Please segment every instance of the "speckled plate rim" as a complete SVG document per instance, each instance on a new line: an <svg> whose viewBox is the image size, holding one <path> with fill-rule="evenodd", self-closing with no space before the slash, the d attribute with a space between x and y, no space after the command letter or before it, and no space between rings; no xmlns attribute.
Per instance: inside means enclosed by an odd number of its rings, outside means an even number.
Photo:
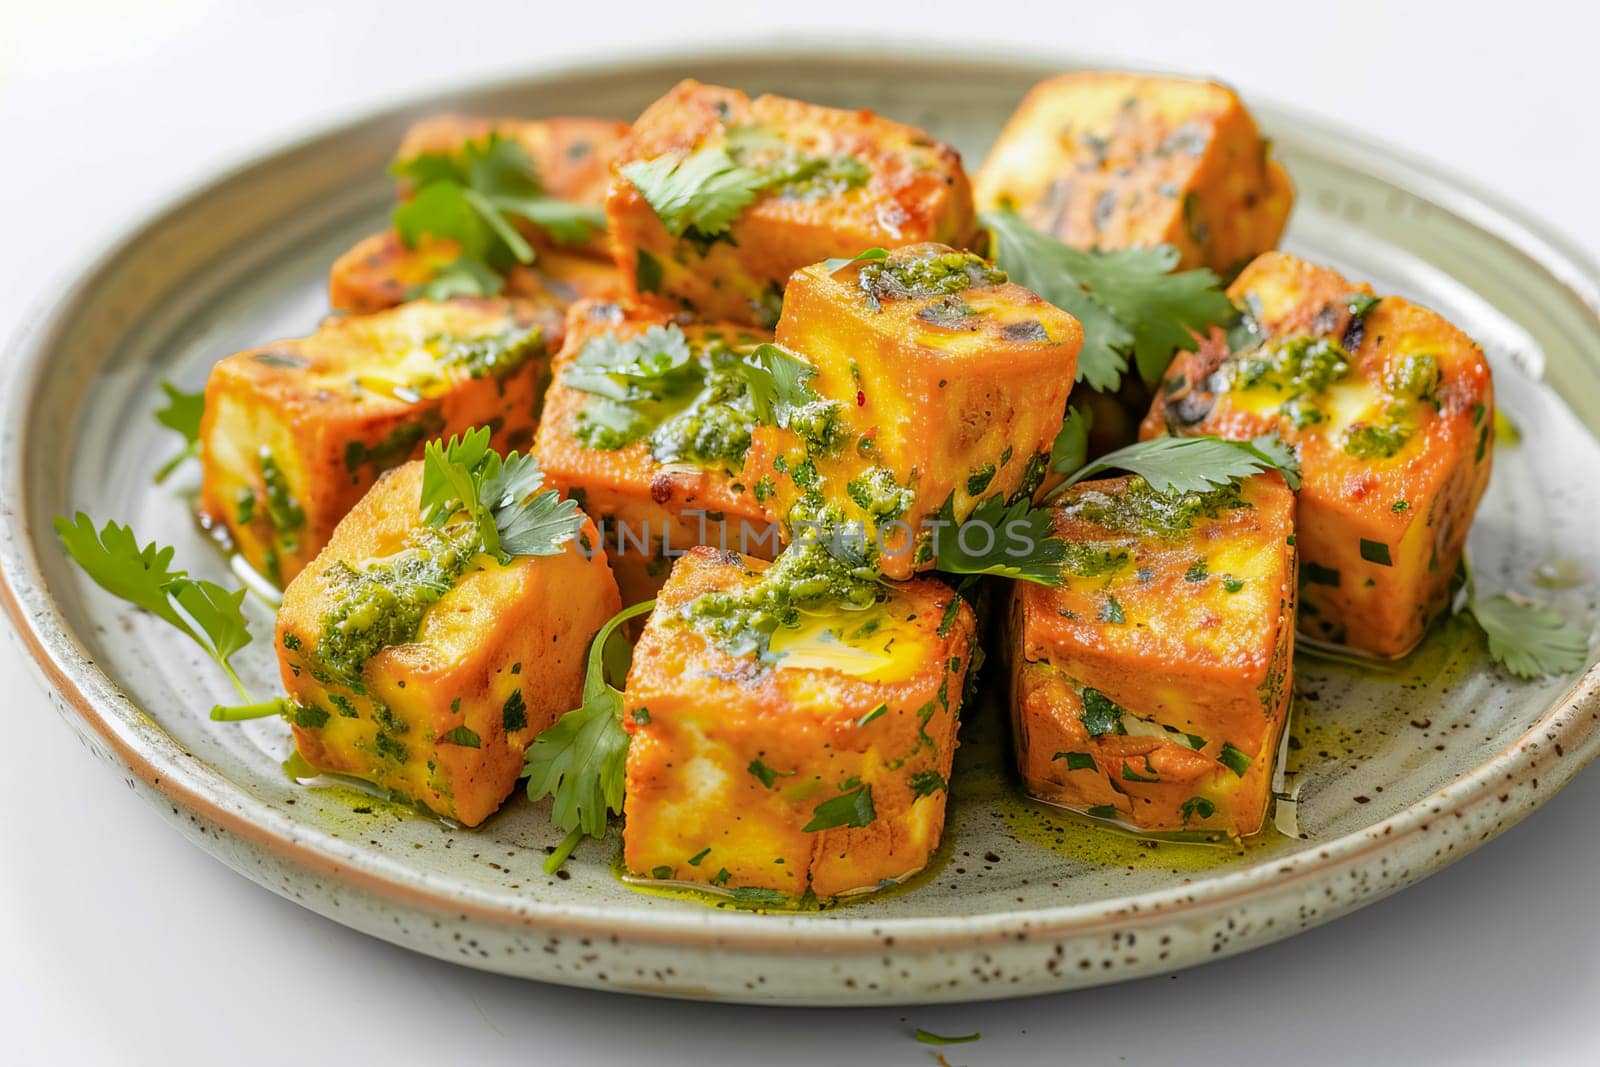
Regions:
<svg viewBox="0 0 1600 1067"><path fill-rule="evenodd" d="M332 836L286 817L190 757L167 735L149 736L150 719L95 663L70 630L45 581L28 527L24 442L29 439L30 403L54 337L123 251L184 214L194 200L216 193L299 150L385 116L397 116L452 93L438 92L369 112L261 154L181 194L116 240L59 297L23 320L0 369L0 598L25 651L45 682L122 763L161 796L295 867L395 903L532 930L620 937L641 943L702 945L709 934L720 949L745 948L790 955L878 949L887 937L906 949L962 948L1016 939L1067 936L1200 910L1213 911L1253 896L1293 892L1308 882L1336 877L1364 858L1424 834L1434 820L1515 795L1516 808L1496 819L1503 829L1540 806L1600 752L1600 664L1594 665L1521 735L1468 775L1390 817L1289 859L1252 865L1205 881L1122 898L973 917L904 918L836 917L824 926L801 916L720 912L642 913L560 905L469 890L395 862L358 853ZM1252 103L1263 114L1336 143L1345 159L1497 238L1509 251L1535 265L1586 310L1594 334L1600 337L1600 272L1586 256L1511 205L1440 169L1410 159L1402 152L1284 108ZM998 49L979 59L943 41L796 43L792 40L738 47L738 58L797 63L861 60L947 64L970 77L996 66L1032 66L1044 71L1104 65L1067 54L1034 49ZM668 49L564 64L457 90L486 92L605 71L628 76L671 64L685 71L727 56L729 52ZM1454 848L1434 856L1417 877L1441 868L1471 850ZM1507 789L1531 779L1535 789Z"/></svg>

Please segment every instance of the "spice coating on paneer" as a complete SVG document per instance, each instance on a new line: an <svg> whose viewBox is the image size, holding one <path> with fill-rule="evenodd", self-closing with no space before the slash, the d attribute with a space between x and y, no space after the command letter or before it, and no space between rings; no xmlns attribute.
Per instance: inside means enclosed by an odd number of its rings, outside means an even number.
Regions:
<svg viewBox="0 0 1600 1067"><path fill-rule="evenodd" d="M891 247L934 240L965 247L976 231L970 187L957 152L921 131L861 110L836 110L769 95L753 99L738 91L685 80L651 106L635 121L618 163L606 206L618 266L639 295L657 296L702 318L773 327L789 275L807 264L876 246Z"/></svg>
<svg viewBox="0 0 1600 1067"><path fill-rule="evenodd" d="M543 195L572 203L599 206L604 202L610 182L611 170L628 131L628 124L612 120L582 117L526 119L437 115L418 122L408 130L395 158L401 165L422 155L457 155L468 142L480 144L494 135L518 143L526 152ZM592 255L605 256L610 250L604 233L596 233L583 248ZM524 224L527 237L547 245L538 227ZM410 192L402 182L401 195Z"/></svg>
<svg viewBox="0 0 1600 1067"><path fill-rule="evenodd" d="M448 239L421 238L411 249L391 229L362 239L334 263L329 280L329 301L333 310L365 315L392 307L421 295L441 271L455 261L460 253L459 243ZM547 308L563 313L569 305L580 299L618 300L623 292L621 277L612 264L591 257L553 249L540 249L533 264L513 266L507 273L501 295L534 307ZM558 346L559 338L552 338L552 348Z"/></svg>
<svg viewBox="0 0 1600 1067"><path fill-rule="evenodd" d="M203 473L199 509L209 524L224 528L243 559L275 584L286 583L320 551L338 523L382 472L421 454L425 441L482 425L493 428L496 449L525 448L532 440L538 402L548 377L547 337L560 334L562 317L502 300L459 299L445 302L419 301L378 314L330 320L309 337L277 342L230 356L215 365L208 380L201 431Z"/></svg>
<svg viewBox="0 0 1600 1067"><path fill-rule="evenodd" d="M581 702L586 651L597 630L620 608L620 598L603 555L583 550L581 537L596 538L592 525L556 555L514 558L507 565L476 551L469 522L434 530L420 519L421 461L387 472L338 526L327 546L285 590L274 636L283 684L294 703L293 724L298 753L316 768L360 777L465 825L477 825L500 806L522 773L524 747L559 716Z"/></svg>
<svg viewBox="0 0 1600 1067"><path fill-rule="evenodd" d="M1226 335L1219 329L1193 353L1180 352L1169 369L1142 429L1145 438L1171 432L1245 438L1276 430L1297 449L1303 473L1298 540L1302 556L1299 629L1306 636L1384 658L1411 652L1446 605L1478 501L1486 487L1492 459L1494 400L1490 370L1478 345L1435 312L1394 296L1380 298L1329 269L1280 253L1268 253L1249 265L1228 292L1246 311L1238 327Z"/></svg>
<svg viewBox="0 0 1600 1067"><path fill-rule="evenodd" d="M1010 639L1014 735L1024 786L1036 797L1144 831L1219 830L1240 837L1259 831L1267 808L1274 766L1291 699L1295 600L1294 496L1276 472L1208 493L1164 497L1134 476L1081 483L1067 491L1056 506L1054 533L1068 543L1062 585L1015 584Z"/></svg>
<svg viewBox="0 0 1600 1067"><path fill-rule="evenodd" d="M858 530L888 578L904 578L933 566L936 538L949 538L982 500L1031 495L1044 476L1051 445L1061 425L1083 335L1078 320L1017 285L978 256L937 245L917 245L841 266L817 263L796 274L788 290L776 341L816 370L807 384L821 398L782 426L758 426L742 478L767 496L774 515L790 526Z"/></svg>
<svg viewBox="0 0 1600 1067"><path fill-rule="evenodd" d="M1035 86L1009 121L975 180L975 196L981 209L1013 207L1035 227L1077 248L1117 249L1171 244L1181 252L1180 268L1209 267L1227 276L1277 243L1292 207L1293 189L1237 94L1219 83L1145 75L1087 72L1059 76Z"/></svg>
<svg viewBox="0 0 1600 1067"><path fill-rule="evenodd" d="M946 585L928 578L884 588L884 598L864 609L807 612L795 628L780 628L762 649L731 649L696 625L694 614L703 597L738 596L761 583L765 562L698 547L679 559L634 652L625 692L624 725L632 736L627 759L625 862L638 875L716 887L758 901L773 893L792 900L811 894L824 899L877 888L920 871L940 842L963 685L976 647L973 613Z"/></svg>
<svg viewBox="0 0 1600 1067"><path fill-rule="evenodd" d="M743 354L772 335L735 324L679 324L671 314L657 308L584 301L571 309L567 344L557 359L537 439L537 456L550 484L571 494L599 524L601 539L628 604L651 598L665 581L675 555L694 545L710 545L771 559L779 550L778 530L758 498L738 479L755 420L747 381L739 370Z"/></svg>

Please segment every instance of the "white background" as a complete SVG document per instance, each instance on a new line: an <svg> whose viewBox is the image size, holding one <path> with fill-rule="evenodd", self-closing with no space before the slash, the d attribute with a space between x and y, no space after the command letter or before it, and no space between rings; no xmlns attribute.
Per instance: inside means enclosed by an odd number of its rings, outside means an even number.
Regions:
<svg viewBox="0 0 1600 1067"><path fill-rule="evenodd" d="M1421 886L1293 941L1188 972L1090 992L998 1004L822 1012L685 1004L582 992L490 977L364 939L248 883L185 842L80 747L47 705L12 645L0 642L0 796L0 1061L30 1063L592 1063L933 1064L932 1050L910 1040L911 1028L984 1033L980 1042L944 1050L951 1063L1600 1063L1600 856L1592 817L1600 810L1600 772L1590 772L1523 825ZM1571 5L1292 4L966 3L804 0L767 13L751 2L561 3L275 3L230 9L198 0L0 0L0 335L125 225L173 193L275 142L399 97L596 53L796 37L940 37L978 49L1008 43L1192 69L1337 120L1447 166L1526 206L1592 251L1600 246L1597 20Z"/></svg>

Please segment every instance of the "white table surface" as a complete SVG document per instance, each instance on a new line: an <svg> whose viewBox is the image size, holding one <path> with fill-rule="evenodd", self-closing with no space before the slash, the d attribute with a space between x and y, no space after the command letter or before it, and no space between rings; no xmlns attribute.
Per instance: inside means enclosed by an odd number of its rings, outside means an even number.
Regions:
<svg viewBox="0 0 1600 1067"><path fill-rule="evenodd" d="M1600 772L1588 773L1524 824L1420 886L1289 942L1182 973L1089 992L986 1005L815 1011L672 1003L509 981L423 958L345 930L247 882L184 841L78 745L47 704L12 643L0 642L5 812L0 821L0 1063L591 1063L932 1064L934 1051L911 1040L911 1028L984 1033L981 1042L944 1049L951 1063L1600 1062L1600 855L1590 818L1600 807ZM1132 4L938 4L813 0L765 13L749 2L683 3L288 3L227 7L202 0L0 0L0 336L111 235L176 191L285 138L395 98L595 52L842 34L885 40L911 32L982 46L1012 43L1199 70L1345 123L1456 169L1560 226L1584 248L1600 248L1595 32L1600 20L1529 2L1472 12L1469 5Z"/></svg>

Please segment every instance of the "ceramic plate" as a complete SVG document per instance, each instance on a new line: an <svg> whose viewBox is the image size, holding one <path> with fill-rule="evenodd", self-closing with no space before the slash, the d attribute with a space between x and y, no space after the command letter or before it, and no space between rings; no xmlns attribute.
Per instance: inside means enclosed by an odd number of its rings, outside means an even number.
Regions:
<svg viewBox="0 0 1600 1067"><path fill-rule="evenodd" d="M440 108L487 114L631 116L682 76L882 112L954 142L973 166L1030 84L1076 64L1056 58L977 59L874 48L682 56L566 69L380 113L267 156L188 196L118 243L15 342L5 365L0 542L7 607L62 716L187 836L246 876L336 921L434 956L551 982L679 996L812 1004L974 999L1058 990L1166 971L1246 949L1331 919L1424 877L1520 820L1569 780L1600 748L1600 673L1519 684L1488 665L1478 637L1463 623L1441 625L1409 661L1379 674L1302 654L1278 827L1245 849L1140 842L1019 800L995 693L966 710L945 847L916 885L883 898L818 913L752 914L631 890L612 874L618 837L584 845L558 878L540 866L557 837L543 808L518 797L478 831L457 830L343 789L298 787L282 773L289 733L278 720L213 725L205 709L230 695L214 668L177 634L98 591L60 553L50 517L79 507L172 545L192 571L226 581L228 567L187 517L194 469L157 490L150 476L174 444L152 418L161 378L198 389L215 359L241 348L310 331L324 312L327 266L357 238L380 227L392 197L384 166L410 120ZM1600 326L1595 269L1555 238L1462 184L1343 133L1255 101L1299 192L1288 248L1439 309L1483 343L1494 367L1501 405L1522 429L1522 444L1502 449L1470 543L1482 588L1531 590L1541 562L1579 568L1579 584L1539 593L1577 621L1595 618L1600 508ZM265 640L242 657L246 684L268 692L277 675ZM250 604L257 634L270 631L270 610Z"/></svg>

